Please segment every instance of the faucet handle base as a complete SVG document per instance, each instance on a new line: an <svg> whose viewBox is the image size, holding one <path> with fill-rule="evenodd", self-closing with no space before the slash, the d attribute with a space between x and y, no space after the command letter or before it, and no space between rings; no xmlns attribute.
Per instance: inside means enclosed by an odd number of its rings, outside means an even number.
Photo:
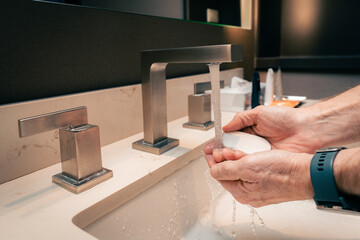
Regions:
<svg viewBox="0 0 360 240"><path fill-rule="evenodd" d="M107 180L113 176L113 171L108 169L104 168L103 169L79 181L66 175L67 174L59 173L57 174L52 177L52 181L57 184L69 191L77 194L87 190L102 182Z"/></svg>
<svg viewBox="0 0 360 240"><path fill-rule="evenodd" d="M212 121L210 121L203 124L200 124L189 122L183 124L184 129L185 128L188 128L198 130L206 131L212 128L213 128L214 124L214 122Z"/></svg>
<svg viewBox="0 0 360 240"><path fill-rule="evenodd" d="M132 143L132 148L138 150L148 152L154 154L159 155L179 145L179 139L167 138L157 143L153 144L148 143L143 140L145 139L142 139Z"/></svg>

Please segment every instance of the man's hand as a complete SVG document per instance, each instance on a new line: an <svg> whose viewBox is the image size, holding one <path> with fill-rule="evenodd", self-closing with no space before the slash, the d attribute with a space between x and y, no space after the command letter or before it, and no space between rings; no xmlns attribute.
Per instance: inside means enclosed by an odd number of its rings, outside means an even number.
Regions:
<svg viewBox="0 0 360 240"><path fill-rule="evenodd" d="M230 123L223 127L224 132L240 130L264 137L271 144L273 149L280 149L295 152L300 152L313 153L318 149L333 146L341 146L360 141L360 85L357 86L337 96L305 108L295 109L287 107L263 106L259 106L251 110L238 113Z"/></svg>
<svg viewBox="0 0 360 240"><path fill-rule="evenodd" d="M313 155L295 153L279 150L273 150L246 155L239 151L233 151L229 149L222 149L222 156L226 161L219 162L214 160L214 155L206 155L206 159L209 165L211 175L222 184L223 187L233 195L235 199L241 203L250 205L254 207L260 207L266 205L289 201L298 200L311 199L314 194L311 182L310 173L310 163ZM240 156L240 159L234 160Z"/></svg>
<svg viewBox="0 0 360 240"><path fill-rule="evenodd" d="M241 130L245 132L261 136L267 140L271 145L273 149L281 149L294 152L300 152L313 153L322 146L317 142L317 138L313 138L314 134L312 124L309 120L309 111L304 111L300 109L295 109L286 107L266 106L260 106L248 111L241 112L236 114L232 121L223 127L223 131L226 132Z"/></svg>

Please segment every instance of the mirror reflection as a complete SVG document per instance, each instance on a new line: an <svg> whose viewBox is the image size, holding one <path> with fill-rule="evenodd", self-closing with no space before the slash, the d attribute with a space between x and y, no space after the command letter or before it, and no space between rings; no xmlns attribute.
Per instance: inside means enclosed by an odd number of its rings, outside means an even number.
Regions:
<svg viewBox="0 0 360 240"><path fill-rule="evenodd" d="M216 24L237 26L241 26L241 0L164 0L133 0L129 1L121 0L101 0L103 1L95 0L43 0L46 1L53 2L86 6L98 8L114 10L123 12L170 18L171 18Z"/></svg>

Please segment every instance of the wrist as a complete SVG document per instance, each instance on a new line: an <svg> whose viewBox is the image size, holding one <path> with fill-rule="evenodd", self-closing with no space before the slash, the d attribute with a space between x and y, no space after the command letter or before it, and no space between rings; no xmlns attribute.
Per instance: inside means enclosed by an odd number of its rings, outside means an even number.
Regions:
<svg viewBox="0 0 360 240"><path fill-rule="evenodd" d="M317 147L317 149L334 146L343 146L350 143L356 142L360 140L360 107L357 101L346 101L346 104L341 102L346 100L336 97L335 98L325 101L319 103L303 109L307 116L309 124L311 124L312 136Z"/></svg>
<svg viewBox="0 0 360 240"><path fill-rule="evenodd" d="M342 167L344 156L344 152L346 156L346 152L344 151L340 151L334 161L333 168L333 172L336 185L339 192L344 192L344 174L344 170Z"/></svg>
<svg viewBox="0 0 360 240"><path fill-rule="evenodd" d="M351 149L340 151L334 161L333 171L335 182L339 192L341 193L360 196L360 178L358 174L360 170L360 158L358 157L360 153L360 148L355 148Z"/></svg>
<svg viewBox="0 0 360 240"><path fill-rule="evenodd" d="M294 180L296 184L295 188L299 190L299 194L301 194L300 199L309 199L313 198L314 194L314 192L311 180L310 172L310 168L312 157L314 155L303 153L296 153L296 155L294 161L294 172L298 173L294 175Z"/></svg>
<svg viewBox="0 0 360 240"><path fill-rule="evenodd" d="M305 108L299 109L298 114L298 119L299 124L298 131L298 135L301 136L301 142L307 146L306 153L314 153L318 149L324 148L327 144L328 140L327 138L323 136L321 127L317 124L323 119L321 115L313 106Z"/></svg>

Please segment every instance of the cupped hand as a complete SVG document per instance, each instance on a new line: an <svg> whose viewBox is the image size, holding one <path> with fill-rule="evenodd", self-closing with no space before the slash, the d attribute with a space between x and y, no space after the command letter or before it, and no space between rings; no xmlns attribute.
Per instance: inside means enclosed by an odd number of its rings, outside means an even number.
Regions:
<svg viewBox="0 0 360 240"><path fill-rule="evenodd" d="M226 160L233 160L218 162L214 160L214 155L206 155L206 159L209 165L211 175L220 182L223 187L233 195L235 199L241 203L250 205L254 207L258 207L283 202L297 200L311 199L314 194L311 182L310 173L310 163L313 155L301 153L294 153L281 150L273 150L244 155L238 160L232 159L236 153L229 149L223 149L222 157Z"/></svg>
<svg viewBox="0 0 360 240"><path fill-rule="evenodd" d="M261 136L267 140L271 145L273 149L280 149L295 152L299 152L314 153L316 149L321 148L317 138L312 137L315 135L311 121L311 112L303 109L295 109L287 107L265 106L260 106L251 110L242 112L236 114L232 121L223 127L223 131L226 132L241 130L245 132Z"/></svg>
<svg viewBox="0 0 360 240"><path fill-rule="evenodd" d="M205 146L203 149L204 153L207 155L212 155L212 158L216 164L216 162L221 162L224 160L235 160L239 159L245 155L242 151L229 149L230 148L216 148L216 144L215 141L212 141L205 145Z"/></svg>

